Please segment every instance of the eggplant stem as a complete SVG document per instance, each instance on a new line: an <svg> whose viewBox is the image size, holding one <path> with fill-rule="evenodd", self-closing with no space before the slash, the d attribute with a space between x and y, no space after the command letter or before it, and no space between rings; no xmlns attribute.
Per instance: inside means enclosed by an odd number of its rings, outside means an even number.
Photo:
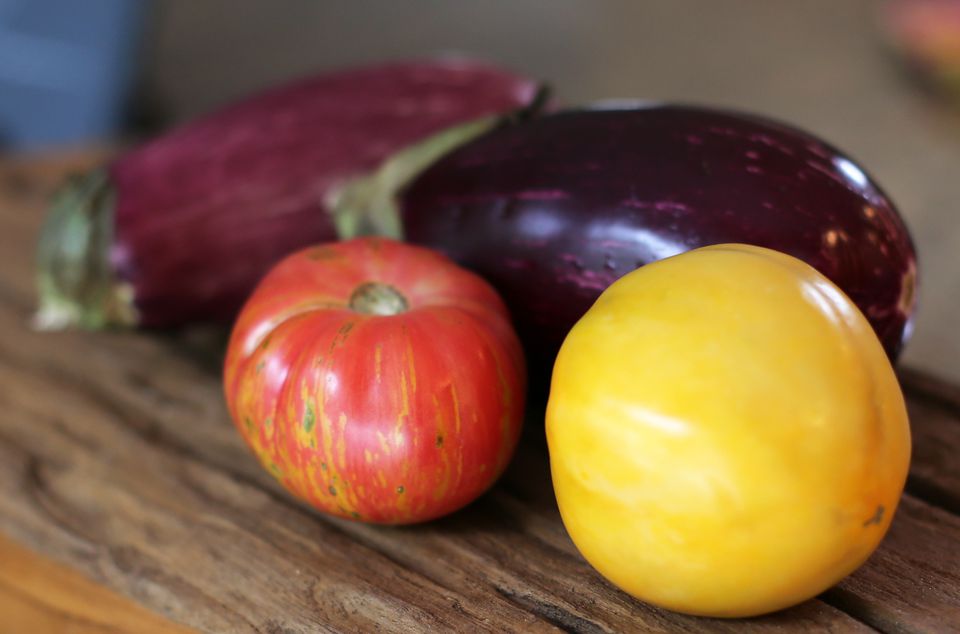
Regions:
<svg viewBox="0 0 960 634"><path fill-rule="evenodd" d="M488 132L505 125L513 125L538 115L548 103L550 88L542 83L529 103L522 108L506 114L491 115L445 129L402 149L387 159L372 172L347 181L344 185L333 191L327 201L338 236L341 240L370 235L384 236L399 240L404 239L398 197L402 190L437 161L453 151Z"/></svg>

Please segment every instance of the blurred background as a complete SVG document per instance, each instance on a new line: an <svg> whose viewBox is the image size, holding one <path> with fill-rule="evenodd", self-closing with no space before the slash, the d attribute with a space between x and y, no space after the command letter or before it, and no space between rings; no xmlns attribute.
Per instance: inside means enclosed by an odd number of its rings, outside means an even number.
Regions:
<svg viewBox="0 0 960 634"><path fill-rule="evenodd" d="M803 2L663 0L659 1L513 0L463 1L229 0L0 0L0 154L32 154L132 142L261 88L293 77L342 66L440 52L461 52L483 57L550 82L561 100L569 103L624 97L718 105L759 112L804 127L846 150L867 167L898 203L914 235L921 258L921 304L914 341L906 350L905 361L960 381L960 337L952 330L960 315L960 99L956 99L960 62L960 1L887 3L876 0L807 0ZM891 5L919 5L921 19L890 21ZM899 53L912 50L912 63Z"/></svg>

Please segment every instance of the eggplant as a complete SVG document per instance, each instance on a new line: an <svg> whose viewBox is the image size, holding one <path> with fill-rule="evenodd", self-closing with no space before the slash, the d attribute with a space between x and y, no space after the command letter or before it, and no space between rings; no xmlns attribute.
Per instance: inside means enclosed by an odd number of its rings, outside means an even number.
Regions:
<svg viewBox="0 0 960 634"><path fill-rule="evenodd" d="M231 320L262 274L282 256L309 244L332 240L363 222L347 214L331 217L331 201L338 200L338 188L360 174L370 171L399 150L430 135L431 143L421 162L495 125L499 116L529 104L539 88L535 81L489 65L459 58L387 64L308 78L259 94L192 122L123 155L109 165L70 180L55 199L42 232L38 254L39 327L127 325L166 327L201 321ZM458 124L450 134L440 132Z"/></svg>
<svg viewBox="0 0 960 634"><path fill-rule="evenodd" d="M550 361L568 331L611 282L644 264L709 244L739 242L776 249L806 261L838 285L865 313L891 358L896 358L911 330L917 275L915 251L908 230L889 197L856 161L820 139L789 126L752 115L696 107L661 105L657 106L560 112L490 132L446 155L409 184L395 200L406 240L437 249L486 278L504 295L532 358Z"/></svg>

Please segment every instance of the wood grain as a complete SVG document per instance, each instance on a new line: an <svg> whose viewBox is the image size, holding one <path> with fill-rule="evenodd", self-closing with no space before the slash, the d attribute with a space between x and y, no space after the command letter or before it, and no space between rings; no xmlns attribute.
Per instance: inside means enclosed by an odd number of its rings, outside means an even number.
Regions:
<svg viewBox="0 0 960 634"><path fill-rule="evenodd" d="M667 614L632 600L605 583L579 558L560 526L549 490L542 447L528 437L522 457L502 484L466 511L423 527L391 529L323 518L292 502L246 453L220 405L218 380L186 359L167 354L165 343L139 335L22 334L0 342L0 526L23 542L63 560L178 621L206 630L309 630L333 623L346 630L374 628L378 623L392 623L403 629L549 630L556 626L579 631L703 631L704 620ZM830 606L814 601L786 613L745 623L711 622L710 629L774 631L796 624L844 631L858 624ZM0 328L15 330L27 315L0 308ZM130 374L126 362L151 368Z"/></svg>
<svg viewBox="0 0 960 634"><path fill-rule="evenodd" d="M914 444L908 490L956 514L960 514L960 388L924 373L904 369L901 373L901 381L911 398L908 403Z"/></svg>
<svg viewBox="0 0 960 634"><path fill-rule="evenodd" d="M531 420L516 460L500 483L471 507L443 520L412 528L376 527L322 517L290 499L254 461L229 423L220 392L218 358L223 332L195 330L165 335L154 333L33 333L27 326L33 302L31 253L46 188L56 180L47 171L33 180L26 171L29 195L13 203L0 196L0 370L0 531L176 621L207 631L423 630L653 632L754 631L949 631L960 623L960 519L951 512L960 490L949 448L958 449L953 391L915 372L904 375L916 432L913 470L910 490L933 504L907 494L884 545L862 569L820 598L781 613L743 621L708 620L672 614L635 601L609 585L584 562L563 530L551 491L542 428Z"/></svg>
<svg viewBox="0 0 960 634"><path fill-rule="evenodd" d="M75 634L184 634L192 630L174 624L91 581L76 572L29 551L0 535L0 629L5 632L57 632Z"/></svg>
<svg viewBox="0 0 960 634"><path fill-rule="evenodd" d="M908 495L902 501L891 529L882 545L866 565L824 595L830 603L885 632L960 632L960 519L956 516L926 504Z"/></svg>

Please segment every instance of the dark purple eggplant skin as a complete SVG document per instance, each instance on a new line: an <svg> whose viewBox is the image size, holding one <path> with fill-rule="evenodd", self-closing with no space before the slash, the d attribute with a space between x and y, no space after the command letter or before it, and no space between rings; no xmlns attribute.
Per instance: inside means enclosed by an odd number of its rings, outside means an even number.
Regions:
<svg viewBox="0 0 960 634"><path fill-rule="evenodd" d="M551 361L566 334L609 284L636 267L701 246L720 243L747 243L775 249L805 260L839 286L866 315L893 360L909 336L915 303L916 256L909 232L890 199L857 163L829 144L795 128L750 115L696 107L668 106L560 112L484 135L441 159L403 190L399 203L406 240L438 249L487 278L504 295L532 358Z"/></svg>

